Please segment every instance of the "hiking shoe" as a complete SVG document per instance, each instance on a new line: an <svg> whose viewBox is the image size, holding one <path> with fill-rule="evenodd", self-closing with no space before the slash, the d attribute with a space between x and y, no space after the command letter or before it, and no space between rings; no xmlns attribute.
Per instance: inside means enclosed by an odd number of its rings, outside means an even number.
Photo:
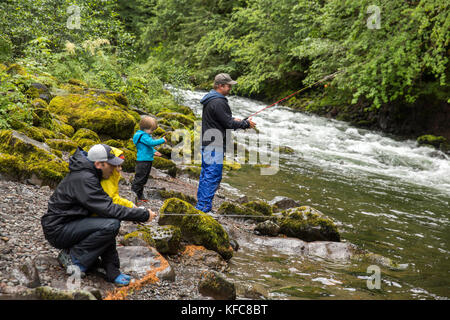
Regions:
<svg viewBox="0 0 450 320"><path fill-rule="evenodd" d="M131 279L131 277L127 275L121 273L120 275L115 278L114 283L115 285L120 286L125 286L129 284Z"/></svg>

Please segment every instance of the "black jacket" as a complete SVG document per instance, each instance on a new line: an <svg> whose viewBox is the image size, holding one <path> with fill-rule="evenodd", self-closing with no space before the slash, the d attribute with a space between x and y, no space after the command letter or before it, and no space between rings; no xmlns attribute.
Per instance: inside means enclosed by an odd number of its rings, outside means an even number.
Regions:
<svg viewBox="0 0 450 320"><path fill-rule="evenodd" d="M210 145L215 146L222 146L225 151L226 148L226 129L245 129L250 127L248 120L237 121L233 119L230 107L229 107L227 98L214 90L211 90L208 94L204 96L200 102L203 104L202 123L202 146L206 146ZM205 132L210 129L215 129L222 134L222 141L215 141L218 139L211 138L211 139L205 136Z"/></svg>
<svg viewBox="0 0 450 320"><path fill-rule="evenodd" d="M101 217L123 220L144 222L148 220L149 214L146 209L136 208L130 208L112 203L112 198L108 196L101 186L100 181L102 174L101 170L95 168L93 163L87 159L87 153L79 147L74 154L69 160L69 168L70 172L59 184L50 198L48 204L48 209L41 219L41 223L46 237L51 237L57 233L60 226L77 219L84 218L94 213Z"/></svg>

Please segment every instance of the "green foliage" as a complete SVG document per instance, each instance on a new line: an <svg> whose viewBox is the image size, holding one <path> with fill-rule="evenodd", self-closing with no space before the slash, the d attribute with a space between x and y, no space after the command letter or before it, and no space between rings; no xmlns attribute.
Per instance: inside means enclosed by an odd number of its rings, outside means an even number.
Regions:
<svg viewBox="0 0 450 320"><path fill-rule="evenodd" d="M190 81L203 88L210 87L214 75L220 72L227 72L239 82L233 92L240 94L273 98L312 83L337 71L342 71L331 83L334 89L333 96L347 104L365 101L374 108L390 102L401 102L412 103L420 96L425 83L436 83L434 94L448 90L448 59L447 55L450 24L448 3L435 0L407 1L335 0L325 1L303 0L282 0L278 1L260 0L234 1L198 1L158 0L140 42L152 59L162 60L173 67L187 69ZM369 28L371 13L367 11L372 4L380 8L381 24L379 29Z"/></svg>

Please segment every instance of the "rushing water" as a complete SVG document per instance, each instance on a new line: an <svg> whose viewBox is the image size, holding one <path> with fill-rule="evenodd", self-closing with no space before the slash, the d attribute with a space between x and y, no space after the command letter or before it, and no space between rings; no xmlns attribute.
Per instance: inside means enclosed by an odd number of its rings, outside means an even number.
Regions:
<svg viewBox="0 0 450 320"><path fill-rule="evenodd" d="M342 239L370 252L376 253L408 266L406 270L396 271L381 268L381 290L371 290L367 288L368 264L347 263L341 264L328 261L315 261L300 256L256 247L243 247L232 260L231 276L235 281L251 283L267 292L268 297L276 299L318 298L359 299L450 299L449 227L450 179L450 159L443 154L428 147L418 147L413 140L402 141L381 133L352 127L348 123L293 111L280 105L260 113L254 118L261 137L266 137L275 144L292 148L295 152L291 154L279 154L279 172L269 176L260 174L260 169L247 166L224 177L223 186L229 186L238 193L270 201L276 196L286 196L298 200L301 204L313 206L338 222ZM243 118L265 106L262 102L234 96L228 98L234 116ZM205 92L177 91L185 103L201 116L201 106L199 102ZM239 136L250 134L242 131L234 133Z"/></svg>

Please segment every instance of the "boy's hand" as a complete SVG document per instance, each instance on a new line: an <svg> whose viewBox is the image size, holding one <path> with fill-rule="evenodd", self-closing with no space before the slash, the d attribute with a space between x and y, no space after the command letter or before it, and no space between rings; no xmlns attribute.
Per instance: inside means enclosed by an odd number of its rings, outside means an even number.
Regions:
<svg viewBox="0 0 450 320"><path fill-rule="evenodd" d="M159 152L157 151L153 154L156 156L160 157L163 155Z"/></svg>

